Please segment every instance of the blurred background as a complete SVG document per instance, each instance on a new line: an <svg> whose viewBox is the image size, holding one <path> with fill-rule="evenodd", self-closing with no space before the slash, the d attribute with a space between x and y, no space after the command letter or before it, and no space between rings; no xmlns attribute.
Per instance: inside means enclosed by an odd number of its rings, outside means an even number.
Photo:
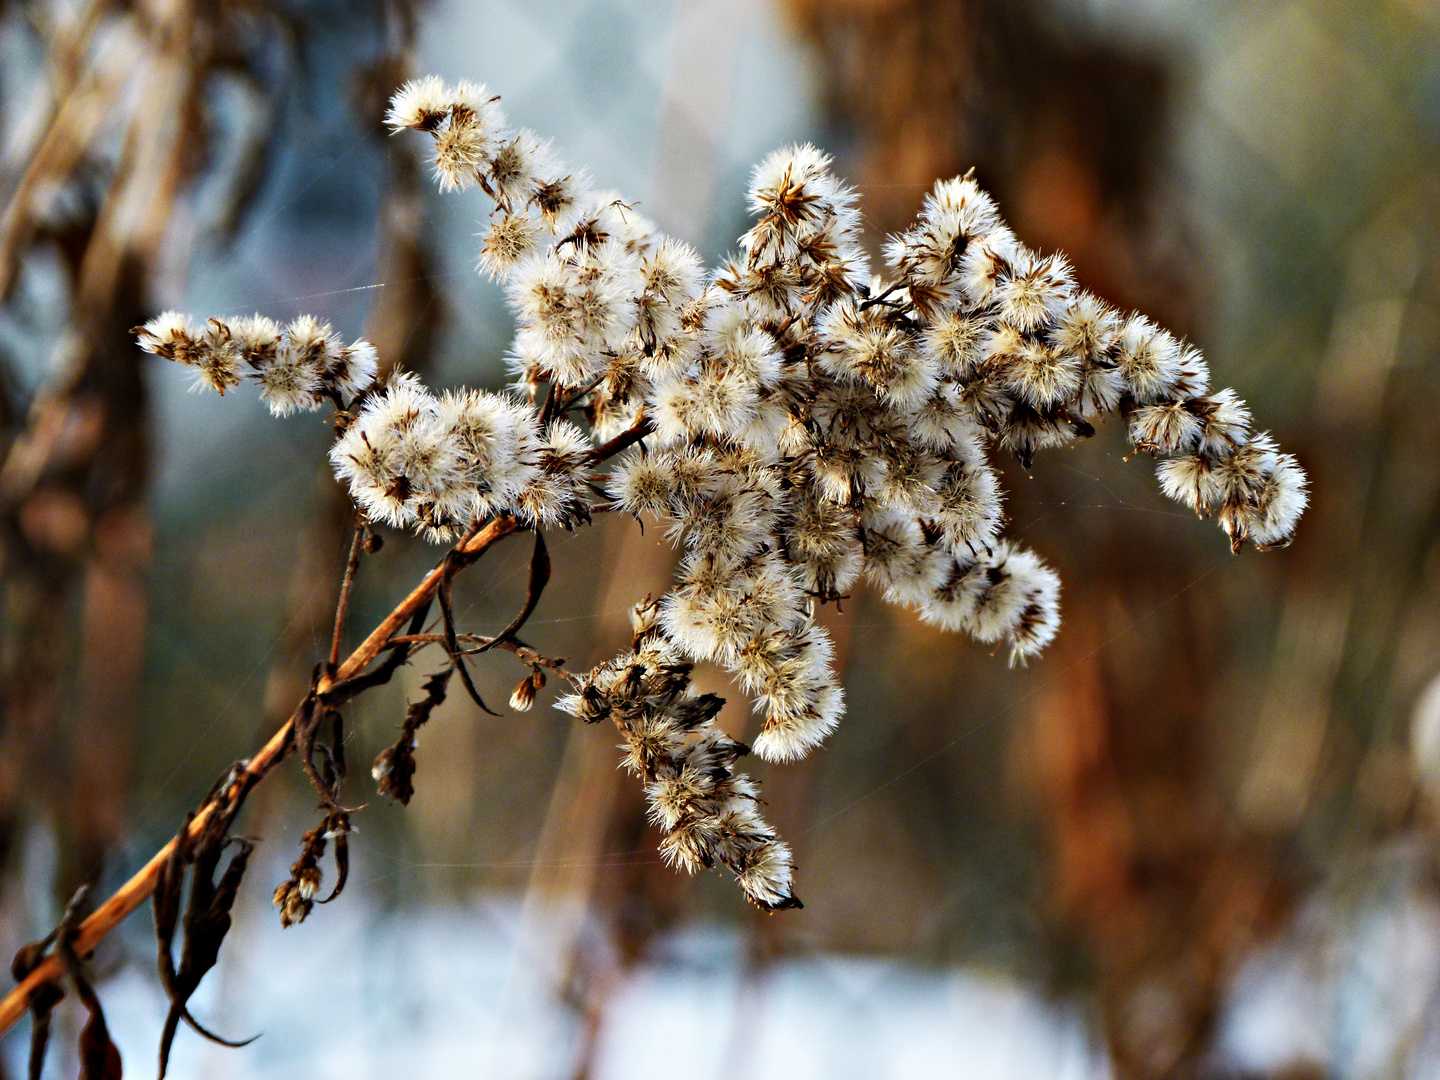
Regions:
<svg viewBox="0 0 1440 1080"><path fill-rule="evenodd" d="M1065 625L1045 657L1023 670L863 594L828 619L844 665L850 710L830 744L799 765L751 766L797 859L802 911L759 916L720 878L683 878L665 867L610 735L541 706L492 719L456 694L423 732L415 800L359 813L347 895L283 933L268 901L314 817L311 791L291 768L252 795L240 831L263 838L219 963L193 1004L200 1018L251 1046L227 1051L181 1031L170 1072L182 1077L810 1078L1432 1077L1440 1074L1440 4L1424 0L6 0L0 6L0 952L44 934L81 881L114 888L165 841L228 763L250 753L290 710L324 651L348 530L315 417L273 421L252 394L189 394L187 373L139 354L126 331L167 306L204 314L314 312L437 384L501 386L510 322L499 292L474 272L483 197L434 193L415 139L388 139L379 122L388 93L416 72L485 81L511 113L713 261L742 232L748 167L784 141L815 140L859 189L873 242L908 222L933 179L975 169L1027 244L1069 253L1085 286L1191 337L1311 473L1314 504L1288 551L1231 557L1220 532L1164 499L1115 426L1024 471L1005 462L1010 532L1061 569ZM671 553L628 520L553 539L555 576L527 636L583 669L625 642L629 604L666 586ZM150 1070L164 1012L148 915L138 912L96 955L101 995L129 1072ZM476 633L502 627L524 594L526 546L518 542L460 581L456 610ZM382 616L436 557L424 544L395 536L359 579L359 622ZM357 762L389 744L431 660L423 658L351 717ZM503 701L524 669L493 653L476 675L487 699ZM48 1076L72 1075L78 1015L65 1005ZM26 1024L0 1042L0 1068L23 1076ZM740 738L754 720L732 703L721 723Z"/></svg>

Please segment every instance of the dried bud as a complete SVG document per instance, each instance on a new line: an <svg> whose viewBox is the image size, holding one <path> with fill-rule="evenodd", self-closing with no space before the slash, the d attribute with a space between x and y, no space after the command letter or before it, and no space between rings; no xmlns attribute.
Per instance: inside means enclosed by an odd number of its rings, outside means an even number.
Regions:
<svg viewBox="0 0 1440 1080"><path fill-rule="evenodd" d="M649 632L656 626L659 616L659 605L647 594L644 600L636 604L631 610L631 620L634 636L638 639Z"/></svg>
<svg viewBox="0 0 1440 1080"><path fill-rule="evenodd" d="M537 668L516 686L510 698L510 707L518 712L526 712L532 708L538 692L545 684L545 677L542 670Z"/></svg>
<svg viewBox="0 0 1440 1080"><path fill-rule="evenodd" d="M383 781L393 772L392 755L392 750L388 748L376 756L372 771L372 778L383 785ZM386 794L382 785L381 794Z"/></svg>
<svg viewBox="0 0 1440 1080"><path fill-rule="evenodd" d="M530 679L526 677L516 686L509 700L510 707L517 712L525 712L530 710L535 700L535 689Z"/></svg>
<svg viewBox="0 0 1440 1080"><path fill-rule="evenodd" d="M321 870L315 866L303 868L296 876L296 889L299 895L306 901L312 900L319 890L321 879Z"/></svg>
<svg viewBox="0 0 1440 1080"><path fill-rule="evenodd" d="M313 900L302 896L294 881L288 880L279 885L272 896L272 905L279 910L282 928L286 928L304 921L313 908Z"/></svg>

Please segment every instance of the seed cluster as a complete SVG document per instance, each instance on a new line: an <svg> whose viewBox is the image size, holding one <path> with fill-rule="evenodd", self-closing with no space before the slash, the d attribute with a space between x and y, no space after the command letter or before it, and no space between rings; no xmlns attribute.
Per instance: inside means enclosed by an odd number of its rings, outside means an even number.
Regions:
<svg viewBox="0 0 1440 1080"><path fill-rule="evenodd" d="M376 349L363 339L346 346L329 325L305 314L283 327L268 317L258 315L223 321L211 319L199 327L182 313L169 310L135 331L142 349L196 369L197 385L207 385L221 394L239 385L247 375L260 385L261 395L275 416L318 409L327 401L350 400L370 389L377 373Z"/></svg>
<svg viewBox="0 0 1440 1080"><path fill-rule="evenodd" d="M754 787L730 768L744 749L712 725L719 701L690 688L690 664L713 661L733 675L764 717L753 749L766 760L794 760L826 737L844 710L827 633L815 623L816 604L842 599L861 578L926 621L1008 649L1013 662L1038 654L1058 631L1059 578L1034 554L1003 538L1001 492L987 454L1000 447L1029 467L1036 453L1091 434L1102 413L1119 413L1136 448L1158 457L1162 491L1202 513L1215 513L1234 547L1287 545L1307 500L1304 471L1266 435L1252 432L1250 412L1232 390L1212 391L1202 354L1137 314L1125 316L1078 287L1064 257L1030 252L1001 220L994 201L968 176L936 183L913 226L884 245L888 278L871 274L854 195L812 145L774 152L754 170L748 201L755 223L712 274L688 245L663 235L615 194L592 192L534 133L509 129L495 97L473 83L410 82L392 99L390 125L430 133L441 188L481 187L494 201L479 265L504 285L518 324L509 363L517 379L514 397L464 391L435 396L410 374L368 388L374 351L332 347L330 330L300 319L281 335L268 320L211 321L199 332L172 312L142 330L143 346L193 366L222 393L248 361L276 413L349 400L331 462L369 517L443 540L503 512L538 528L585 522L601 483L611 508L660 519L683 554L673 589L639 610L633 651L593 671L561 706L588 720L611 717L625 736L630 767L643 778L670 857L686 868L727 864L751 899L767 908L792 904L789 852L756 815ZM591 471L616 443L627 445L607 475Z"/></svg>
<svg viewBox="0 0 1440 1080"><path fill-rule="evenodd" d="M634 637L631 650L595 669L585 678L578 693L560 699L558 706L587 722L614 721L624 738L625 767L644 782L652 820L666 833L660 852L668 861L691 872L723 865L730 869L749 900L767 910L802 906L791 890L791 852L758 813L758 787L746 776L732 771L736 761L749 751L713 723L725 701L714 694L699 694L691 682L692 665L665 634L660 621L660 605L646 600L632 611Z"/></svg>

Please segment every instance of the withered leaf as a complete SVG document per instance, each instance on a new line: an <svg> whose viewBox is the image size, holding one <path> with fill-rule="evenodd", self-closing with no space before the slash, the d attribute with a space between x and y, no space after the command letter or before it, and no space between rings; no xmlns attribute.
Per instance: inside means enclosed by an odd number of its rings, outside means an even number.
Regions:
<svg viewBox="0 0 1440 1080"><path fill-rule="evenodd" d="M54 983L45 983L32 993L30 1000L32 1023L27 1074L29 1080L41 1080L48 1044L53 1008L64 998L64 991Z"/></svg>
<svg viewBox="0 0 1440 1080"><path fill-rule="evenodd" d="M298 756L304 772L327 809L342 810L337 801L340 784L343 779L343 760L337 761L337 749L319 742L318 735L326 720L330 720L334 743L338 744L343 737L343 722L337 709L323 708L311 697L295 714L293 736ZM314 762L317 748L324 755L319 769Z"/></svg>
<svg viewBox="0 0 1440 1080"><path fill-rule="evenodd" d="M441 607L446 649L454 668L460 674L462 683L467 693L475 704L484 712L493 716L499 716L486 705L474 684L459 648L451 600L452 578L447 574L438 591L438 597Z"/></svg>
<svg viewBox="0 0 1440 1080"><path fill-rule="evenodd" d="M328 897L318 902L324 904L331 902L341 895L348 879L349 866L348 849L348 836L350 829L348 814L342 813L332 814L327 821L327 833L332 836L333 852L337 876L336 884Z"/></svg>
<svg viewBox="0 0 1440 1080"><path fill-rule="evenodd" d="M83 886L75 895L67 909L56 937L56 953L75 987L77 995L89 1015L80 1033L78 1047L81 1066L80 1080L122 1080L123 1070L120 1054L109 1034L101 1003L84 973L81 960L73 949L73 938L79 922L79 912L88 893L88 886Z"/></svg>
<svg viewBox="0 0 1440 1080"><path fill-rule="evenodd" d="M40 1080L48 1045L53 1009L64 998L64 992L56 983L48 982L39 985L30 994L28 1003L32 1019L27 1075L30 1080ZM46 938L23 946L18 950L12 962L12 975L17 983L22 982L40 962L59 931L52 931Z"/></svg>
<svg viewBox="0 0 1440 1080"><path fill-rule="evenodd" d="M92 993L88 1001L82 996L82 1000L90 1010L89 1017L79 1036L79 1048L81 1063L80 1080L122 1080L123 1066L119 1051L111 1039L98 999Z"/></svg>
<svg viewBox="0 0 1440 1080"><path fill-rule="evenodd" d="M253 847L252 840L228 835L229 826L239 806L216 807L197 838L189 834L195 814L189 812L157 880L152 899L160 977L170 1001L159 1050L159 1075L165 1077L170 1053L181 1019L204 1038L228 1046L243 1046L254 1040L232 1041L210 1031L189 1013L188 1002L207 973L215 966L221 946L231 926L231 911ZM177 970L173 955L173 940L178 923L183 926L180 964ZM181 897L187 866L190 870L190 890L181 924ZM234 844L238 849L216 881L216 875L223 853Z"/></svg>
<svg viewBox="0 0 1440 1080"><path fill-rule="evenodd" d="M344 746L345 738L343 715L336 708L328 712L331 719L331 740L329 746L325 748L327 753L327 779L333 786L337 792L344 781L347 771Z"/></svg>

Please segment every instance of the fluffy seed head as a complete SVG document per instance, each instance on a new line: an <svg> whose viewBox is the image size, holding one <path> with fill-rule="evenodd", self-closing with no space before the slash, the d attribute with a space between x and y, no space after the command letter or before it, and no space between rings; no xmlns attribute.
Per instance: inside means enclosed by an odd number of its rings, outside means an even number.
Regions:
<svg viewBox="0 0 1440 1080"><path fill-rule="evenodd" d="M240 384L242 369L242 351L235 341L229 327L216 320L209 320L194 352L194 363L197 369L198 383L209 386L221 395Z"/></svg>
<svg viewBox="0 0 1440 1080"><path fill-rule="evenodd" d="M432 130L449 112L453 98L442 80L437 76L432 75L408 81L392 96L385 121L395 131L406 129Z"/></svg>
<svg viewBox="0 0 1440 1080"><path fill-rule="evenodd" d="M1011 273L999 276L993 294L993 299L999 306L1001 319L1022 331L1035 331L1052 324L1064 310L1074 288L1073 275L1066 260L1060 256L1041 258L1022 249L1016 253Z"/></svg>
<svg viewBox="0 0 1440 1080"><path fill-rule="evenodd" d="M811 144L791 146L772 152L753 171L748 198L750 212L759 215L772 216L791 228L801 223L817 221L833 207L839 186L829 172L830 158Z"/></svg>
<svg viewBox="0 0 1440 1080"><path fill-rule="evenodd" d="M535 249L542 231L540 222L527 213L502 213L491 224L484 237L479 258L480 266L492 280L505 280L520 262Z"/></svg>
<svg viewBox="0 0 1440 1080"><path fill-rule="evenodd" d="M970 176L936 184L916 222L884 245L894 280L870 279L854 192L833 177L828 158L810 145L781 149L756 168L749 199L754 223L707 282L695 251L665 236L617 195L595 192L530 131L510 131L485 88L430 79L407 84L393 100L388 122L431 135L442 187L481 185L495 200L480 267L503 281L518 324L509 359L521 400L462 390L435 397L409 374L375 386L379 359L364 341L345 346L329 326L304 318L283 329L262 318L198 325L170 312L138 331L142 348L190 366L222 393L249 372L277 413L338 403L332 464L363 514L441 541L502 513L531 528L575 528L599 508L653 515L683 556L673 589L636 609L632 649L584 676L558 706L585 721L615 723L629 769L642 779L666 859L688 870L727 867L750 899L766 910L794 906L790 853L761 815L757 787L734 769L746 749L714 725L723 701L690 685L691 664L712 661L732 675L764 718L754 751L772 761L801 757L832 731L844 707L828 637L814 625L817 605L843 598L862 574L886 597L932 623L1008 649L1013 663L1038 654L1058 630L1058 578L1037 556L1001 539L1001 491L987 453L1008 448L1028 468L1036 452L1091 434L1102 414L1121 412L1134 445L1157 455L1164 493L1217 517L1234 543L1288 544L1307 499L1304 472L1265 435L1252 435L1248 409L1230 390L1211 393L1204 358L1138 315L1126 319L1076 286L1063 256L1037 257L1020 243ZM528 709L541 683L538 667L513 692L512 706ZM295 887L284 903L309 904Z"/></svg>
<svg viewBox="0 0 1440 1080"><path fill-rule="evenodd" d="M1157 327L1144 316L1136 315L1127 320L1119 335L1117 368L1125 379L1130 393L1139 404L1150 404L1169 396L1175 389L1181 375L1181 348L1173 336Z"/></svg>
<svg viewBox="0 0 1440 1080"><path fill-rule="evenodd" d="M367 341L360 339L347 346L339 349L332 358L326 372L326 380L345 398L357 397L372 386L378 372L379 358L375 347Z"/></svg>
<svg viewBox="0 0 1440 1080"><path fill-rule="evenodd" d="M1122 321L1113 309L1088 292L1080 292L1069 300L1060 314L1052 331L1052 341L1063 350L1077 355L1091 364L1098 364L1108 358L1119 337Z"/></svg>
<svg viewBox="0 0 1440 1080"><path fill-rule="evenodd" d="M1015 262L1021 255L1021 248L1013 233L1003 225L968 244L960 266L960 279L965 296L973 304L982 305L990 302L1000 284L1011 272Z"/></svg>

